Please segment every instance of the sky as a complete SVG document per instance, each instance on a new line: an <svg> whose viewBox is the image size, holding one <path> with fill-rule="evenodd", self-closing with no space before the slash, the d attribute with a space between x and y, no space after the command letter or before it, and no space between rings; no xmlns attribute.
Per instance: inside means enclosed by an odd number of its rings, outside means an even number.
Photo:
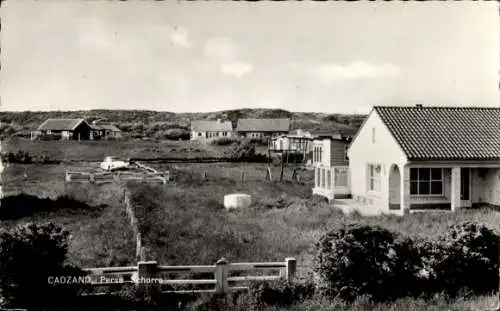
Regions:
<svg viewBox="0 0 500 311"><path fill-rule="evenodd" d="M1 38L0 111L44 110L141 109L177 112L204 112L243 108L279 108L298 112L365 113L374 105L454 105L500 106L500 20L497 1L469 2L303 2L135 1L7 0L0 9L2 21Z"/></svg>

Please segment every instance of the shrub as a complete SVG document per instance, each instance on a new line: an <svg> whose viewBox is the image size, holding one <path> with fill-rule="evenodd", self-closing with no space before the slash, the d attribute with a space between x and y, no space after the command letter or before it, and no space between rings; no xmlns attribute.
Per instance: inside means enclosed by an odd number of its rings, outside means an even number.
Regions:
<svg viewBox="0 0 500 311"><path fill-rule="evenodd" d="M456 296L463 290L468 290L475 294L481 294L490 293L498 290L499 278L498 274L499 244L499 237L491 230L484 226L468 222L450 226L444 235L440 237L437 243L423 242L419 243L419 250L424 266L423 281L425 292L432 292L442 291L451 296Z"/></svg>
<svg viewBox="0 0 500 311"><path fill-rule="evenodd" d="M82 211L91 209L88 205L84 203L65 196L61 196L54 200L47 198L38 198L38 197L26 194L19 194L14 196L8 196L2 199L2 204L0 207L0 220L11 220L34 215L40 213L52 212L63 209L74 211Z"/></svg>
<svg viewBox="0 0 500 311"><path fill-rule="evenodd" d="M250 143L260 146L268 146L269 142L269 139L267 138L251 138L250 141Z"/></svg>
<svg viewBox="0 0 500 311"><path fill-rule="evenodd" d="M36 163L45 164L50 164L59 163L59 161L54 160L50 158L51 157L45 155L41 155L37 157L30 154L30 153L20 150L16 153L9 152L1 154L2 161L9 162L7 163L30 164Z"/></svg>
<svg viewBox="0 0 500 311"><path fill-rule="evenodd" d="M313 297L315 293L315 288L314 284L308 282L304 283L289 283L283 280L284 281L264 282L258 282L250 284L248 293L245 299L247 302L246 304L255 309L259 309L265 306L270 306L285 307L302 302Z"/></svg>
<svg viewBox="0 0 500 311"><path fill-rule="evenodd" d="M236 138L232 137L220 137L222 138L217 138L210 141L211 146L212 145L221 146L227 146L238 143L240 141Z"/></svg>
<svg viewBox="0 0 500 311"><path fill-rule="evenodd" d="M55 284L50 282L51 278L63 276L85 276L84 272L76 267L65 264L68 248L68 242L69 233L61 228L50 223L41 225L31 223L9 231L0 232L0 293L9 306L26 308L59 305L71 302L81 289L81 285L75 284Z"/></svg>
<svg viewBox="0 0 500 311"><path fill-rule="evenodd" d="M397 239L396 235L389 231L376 226L372 227L364 225L350 224L343 228L329 232L322 237L317 245L318 254L316 259L317 263L315 270L317 274L321 292L329 298L339 297L344 300L350 301L361 295L368 295L374 300L381 301L408 295L412 288L406 287L414 280L413 276L418 268L418 262L411 262L415 259L412 241Z"/></svg>
<svg viewBox="0 0 500 311"><path fill-rule="evenodd" d="M267 281L251 283L247 292L239 292L228 294L218 294L207 296L202 296L194 302L188 305L186 310L193 311L210 311L227 310L250 311L271 310L271 308L285 308L312 298L315 292L315 286L311 283L294 283L290 284L285 281Z"/></svg>
<svg viewBox="0 0 500 311"><path fill-rule="evenodd" d="M400 298L406 296L422 296L428 298L441 293L453 298L468 292L475 295L492 293L498 289L499 278L498 274L499 238L494 232L484 226L468 222L450 226L448 231L436 241L401 239L389 231L380 228L354 224L328 233L322 237L317 245L318 250L316 271L321 292L329 298L339 297L350 302L357 296L366 295L376 301Z"/></svg>
<svg viewBox="0 0 500 311"><path fill-rule="evenodd" d="M168 129L164 131L158 132L154 135L158 138L162 138L170 140L189 140L190 138L190 133L188 130L180 128L176 128L172 129Z"/></svg>
<svg viewBox="0 0 500 311"><path fill-rule="evenodd" d="M231 152L231 157L235 159L239 159L240 160L250 158L254 156L255 156L255 146L251 143L247 141L243 140L239 140L237 144L234 144L232 149Z"/></svg>

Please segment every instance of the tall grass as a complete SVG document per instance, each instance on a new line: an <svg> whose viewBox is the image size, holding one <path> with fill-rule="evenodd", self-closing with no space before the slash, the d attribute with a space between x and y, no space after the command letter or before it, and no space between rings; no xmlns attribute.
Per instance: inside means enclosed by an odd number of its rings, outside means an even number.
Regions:
<svg viewBox="0 0 500 311"><path fill-rule="evenodd" d="M26 152L36 159L45 156L52 160L67 161L101 161L107 156L116 156L126 158L148 158L171 157L185 158L190 155L194 157L217 157L226 156L229 151L229 146L215 146L196 141L170 141L166 140L156 141L126 140L84 141L33 141L22 139L15 139L14 138L3 141L3 152L9 152L16 153L20 151Z"/></svg>
<svg viewBox="0 0 500 311"><path fill-rule="evenodd" d="M433 239L444 232L450 224L468 220L483 223L492 229L498 231L500 220L500 213L487 209L454 213L424 213L412 214L404 217L384 216L364 218L356 215L346 216L331 204L311 198L311 184L291 182L268 182L264 180L264 166L242 166L238 168L253 168L253 176L249 171L249 181L243 182L238 180L238 175L228 171L237 167L223 166L196 165L189 168L178 166L174 182L166 186L130 185L145 240L153 249L153 257L161 262L172 264L211 264L221 257L225 257L232 261L255 261L280 260L289 256L296 256L300 266L299 273L305 277L311 272L312 260L315 254L314 245L325 232L356 221L383 227L406 236ZM224 195L232 192L243 192L253 195L253 204L247 209L227 211L222 207ZM201 178L203 170L207 170L209 178L205 181Z"/></svg>
<svg viewBox="0 0 500 311"><path fill-rule="evenodd" d="M33 165L28 168L12 164L8 169L7 183L4 187L7 191L6 203L18 196L22 201L13 202L2 207L6 208L27 209L25 213L13 213L22 217L14 219L2 221L2 228L9 228L32 221L39 223L50 222L63 227L71 233L69 255L72 262L81 266L108 266L130 264L135 264L135 241L131 227L123 205L123 188L114 184L93 185L89 184L72 184L64 185L64 166L60 165L41 166ZM27 177L22 176L26 171ZM38 206L25 206L28 204Z"/></svg>

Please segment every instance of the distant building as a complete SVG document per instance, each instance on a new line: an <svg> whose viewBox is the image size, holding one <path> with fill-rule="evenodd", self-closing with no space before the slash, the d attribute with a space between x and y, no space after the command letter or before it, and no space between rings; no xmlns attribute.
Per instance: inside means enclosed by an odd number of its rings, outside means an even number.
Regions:
<svg viewBox="0 0 500 311"><path fill-rule="evenodd" d="M313 137L311 133L301 130L297 130L287 134L280 135L272 137L270 144L270 150L276 152L287 152L307 154L311 149Z"/></svg>
<svg viewBox="0 0 500 311"><path fill-rule="evenodd" d="M102 126L97 125L94 123L90 124L89 124L93 133L92 132L94 141L95 140L102 139L104 136L104 130L100 127Z"/></svg>
<svg viewBox="0 0 500 311"><path fill-rule="evenodd" d="M243 137L252 138L261 138L287 134L290 132L290 119L239 119L238 122L236 131L237 131L239 136Z"/></svg>
<svg viewBox="0 0 500 311"><path fill-rule="evenodd" d="M98 123L93 122L91 126L94 132L94 138L97 139L118 139L122 138L122 132L119 128L114 125L110 124L104 124Z"/></svg>
<svg viewBox="0 0 500 311"><path fill-rule="evenodd" d="M197 120L191 122L191 140L204 140L225 137L231 137L233 132L232 125L231 121L222 121L219 119L217 120Z"/></svg>
<svg viewBox="0 0 500 311"><path fill-rule="evenodd" d="M38 127L36 131L32 133L32 140L41 137L49 137L53 139L68 140L94 140L94 129L83 119L60 119L52 118L46 120Z"/></svg>

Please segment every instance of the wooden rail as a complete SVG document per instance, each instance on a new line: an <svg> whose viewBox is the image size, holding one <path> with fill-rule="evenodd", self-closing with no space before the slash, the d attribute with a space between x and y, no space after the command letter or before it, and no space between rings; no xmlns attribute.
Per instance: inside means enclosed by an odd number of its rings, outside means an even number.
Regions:
<svg viewBox="0 0 500 311"><path fill-rule="evenodd" d="M91 277L93 286L114 285L132 283L144 288L159 287L162 292L167 293L192 293L197 292L226 293L246 289L249 287L233 285L234 283L247 282L281 280L292 282L295 276L297 267L295 258L286 258L284 262L230 263L222 257L213 265L173 266L164 266L160 265L155 261L139 261L137 266L121 267L91 268L84 269ZM202 273L215 275L213 279L184 279L166 278L165 273L170 274L198 274ZM167 290L162 290L161 285L188 285L196 287L202 285L213 285L212 289ZM279 275L255 275L231 276L231 273L238 272L250 272L265 271L268 270L279 270ZM95 293L94 295L98 295L103 293Z"/></svg>
<svg viewBox="0 0 500 311"><path fill-rule="evenodd" d="M85 172L69 171L65 171L65 181L68 183L72 182L95 183L95 184L108 183L123 181L130 181L128 180L147 182L151 181L160 182L166 184L170 180L170 176L169 172L163 172L165 173L157 172L156 173L150 172L145 173L129 172L125 171L113 173L108 172L98 173Z"/></svg>

